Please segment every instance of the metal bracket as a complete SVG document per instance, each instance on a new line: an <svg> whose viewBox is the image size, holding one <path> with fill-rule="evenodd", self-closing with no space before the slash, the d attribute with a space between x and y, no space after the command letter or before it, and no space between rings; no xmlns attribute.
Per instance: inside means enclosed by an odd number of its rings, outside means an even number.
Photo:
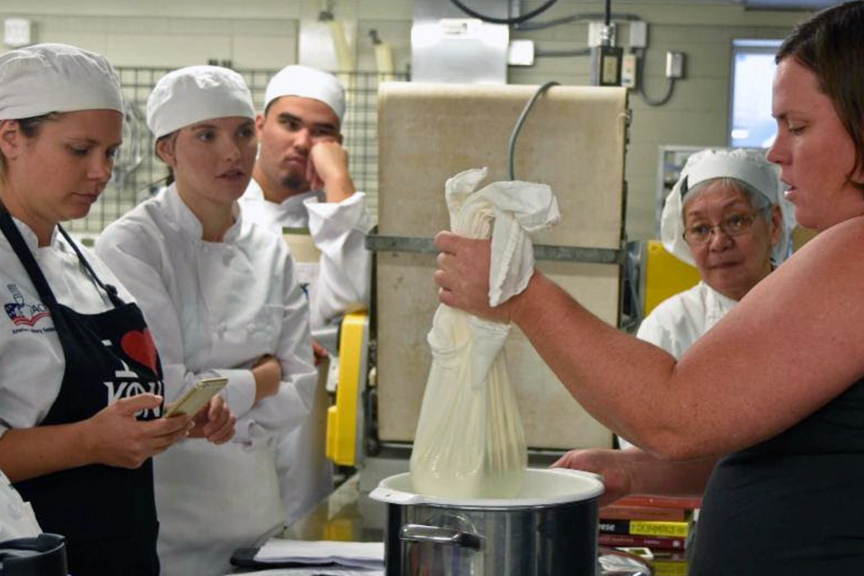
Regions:
<svg viewBox="0 0 864 576"><path fill-rule="evenodd" d="M609 264L623 264L625 252L617 249L563 246L534 244L534 251L535 259L539 261L564 261ZM439 253L431 238L395 236L388 236L376 234L368 234L366 238L366 248L371 251L378 252L400 252L434 254Z"/></svg>

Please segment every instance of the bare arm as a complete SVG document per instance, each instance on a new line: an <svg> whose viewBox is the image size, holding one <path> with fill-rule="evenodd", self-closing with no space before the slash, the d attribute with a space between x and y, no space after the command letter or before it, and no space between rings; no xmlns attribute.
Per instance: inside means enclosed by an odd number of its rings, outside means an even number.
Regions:
<svg viewBox="0 0 864 576"><path fill-rule="evenodd" d="M134 415L139 410L158 407L161 397L150 394L142 394L134 397L118 400L87 420L70 424L7 430L0 439L0 467L14 483L63 470L91 464L102 464L124 468L137 468L147 459L163 451L178 440L186 436L190 428L189 417L163 418L146 422L136 421Z"/></svg>
<svg viewBox="0 0 864 576"><path fill-rule="evenodd" d="M273 396L279 391L279 387L282 380L282 373L281 366L278 359L274 356L265 353L259 360L252 369L252 373L256 384L255 404L269 396Z"/></svg>
<svg viewBox="0 0 864 576"><path fill-rule="evenodd" d="M603 323L545 277L536 273L525 292L493 311L485 301L488 288L488 241L472 241L441 232L436 240L441 253L436 274L442 302L485 317L516 322L548 364L578 401L605 425L659 457L685 460L720 455L748 447L782 432L826 404L864 374L864 340L860 336L864 312L857 295L864 280L864 261L858 253L864 241L864 218L842 223L823 233L752 290L717 326L689 349L679 362L657 347L638 340Z"/></svg>
<svg viewBox="0 0 864 576"><path fill-rule="evenodd" d="M632 494L643 494L684 497L696 496L701 497L717 459L710 458L687 461L670 461L662 460L637 448L624 450L598 449L575 450L568 452L552 466L594 472L604 477L605 490L600 502L601 506L609 504L625 496Z"/></svg>

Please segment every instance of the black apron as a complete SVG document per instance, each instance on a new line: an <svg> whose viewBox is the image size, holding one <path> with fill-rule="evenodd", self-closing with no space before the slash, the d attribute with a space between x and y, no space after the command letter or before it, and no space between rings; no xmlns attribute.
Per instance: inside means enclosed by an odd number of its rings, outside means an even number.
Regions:
<svg viewBox="0 0 864 576"><path fill-rule="evenodd" d="M22 497L31 503L43 531L66 535L69 571L72 576L153 576L160 574L156 550L158 529L153 488L152 459L148 459L140 468L132 470L102 465L90 465L49 474L14 484ZM115 400L147 392L163 395L162 369L158 355L140 309L134 303L123 303L113 286L103 284L76 245L61 227L60 231L75 251L81 264L99 287L108 294L115 308L98 314L82 314L58 303L42 272L8 212L0 206L0 228L28 273L51 317L65 356L65 370L59 394L41 425L54 425L78 422L88 419ZM162 406L135 415L138 420L151 420L162 416Z"/></svg>

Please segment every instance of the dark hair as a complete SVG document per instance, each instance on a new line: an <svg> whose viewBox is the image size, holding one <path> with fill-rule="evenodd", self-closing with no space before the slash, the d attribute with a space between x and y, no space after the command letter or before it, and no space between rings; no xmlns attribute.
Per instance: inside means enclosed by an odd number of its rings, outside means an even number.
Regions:
<svg viewBox="0 0 864 576"><path fill-rule="evenodd" d="M175 143L179 133L179 129L167 134L159 137L154 144L154 150L156 150L156 155L160 160L164 161L158 153L158 146L160 142L170 140ZM173 170L170 166L166 166L168 173L164 180L166 186L170 186L175 180L175 175Z"/></svg>
<svg viewBox="0 0 864 576"><path fill-rule="evenodd" d="M35 138L40 133L41 129L45 122L58 120L63 114L58 112L52 112L32 117L17 119L11 119L17 122L23 135L28 138ZM5 181L7 177L7 167L2 152L0 152L0 180Z"/></svg>
<svg viewBox="0 0 864 576"><path fill-rule="evenodd" d="M27 118L17 119L16 120L20 127L22 133L29 138L33 138L37 136L45 122L58 120L63 114L55 111L47 114Z"/></svg>
<svg viewBox="0 0 864 576"><path fill-rule="evenodd" d="M821 91L830 98L837 114L854 144L856 157L853 173L864 168L864 1L856 0L820 11L810 19L798 25L780 47L775 59L778 64L787 57L792 57L815 74ZM864 189L864 183L853 181L857 187Z"/></svg>

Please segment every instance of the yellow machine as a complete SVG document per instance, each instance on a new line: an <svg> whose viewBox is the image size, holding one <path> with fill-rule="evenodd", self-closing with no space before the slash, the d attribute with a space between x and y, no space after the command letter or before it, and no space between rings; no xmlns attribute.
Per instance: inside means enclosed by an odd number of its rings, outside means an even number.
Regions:
<svg viewBox="0 0 864 576"><path fill-rule="evenodd" d="M326 407L326 424L321 421L322 435L326 440L326 456L338 465L356 466L362 456L363 406L361 397L366 384L368 335L368 315L365 310L345 315L341 323L338 346L339 354L338 381L335 405ZM321 253L313 242L307 228L283 228L283 237L291 250L301 285L315 280ZM315 406L329 404L324 385L327 379L326 370L322 370ZM314 410L313 419L318 419L318 410Z"/></svg>
<svg viewBox="0 0 864 576"><path fill-rule="evenodd" d="M339 374L335 405L329 408L327 416L327 433L326 454L336 465L355 466L362 455L362 420L363 416L362 403L362 394L365 387L365 378L367 362L368 327L368 314L364 311L347 314L342 322L339 349Z"/></svg>
<svg viewBox="0 0 864 576"><path fill-rule="evenodd" d="M659 303L672 296L690 288L696 284L700 278L696 268L681 261L665 250L660 240L651 240L646 243L644 274L644 300L643 317L650 313ZM800 227L796 227L792 232L793 251L796 251L816 235L817 232Z"/></svg>
<svg viewBox="0 0 864 576"><path fill-rule="evenodd" d="M659 303L674 295L690 288L699 282L700 278L696 268L683 262L667 251L659 240L647 241L645 266L644 301L643 315L647 316Z"/></svg>

